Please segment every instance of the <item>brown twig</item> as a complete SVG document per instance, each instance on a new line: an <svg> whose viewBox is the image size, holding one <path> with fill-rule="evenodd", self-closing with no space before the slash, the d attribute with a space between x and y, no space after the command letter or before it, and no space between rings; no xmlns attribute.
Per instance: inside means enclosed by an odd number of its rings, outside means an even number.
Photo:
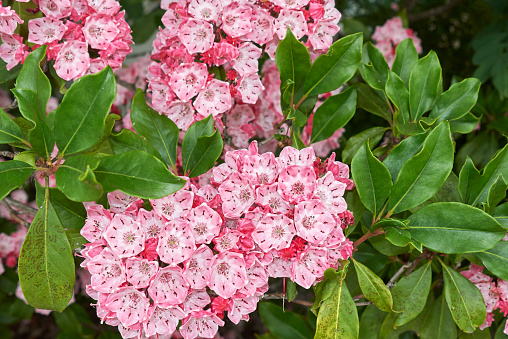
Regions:
<svg viewBox="0 0 508 339"><path fill-rule="evenodd" d="M429 18L429 17L441 15L445 13L455 7L461 0L451 0L450 2L442 6L436 7L426 11L414 14L408 14L408 20L411 22L415 22Z"/></svg>
<svg viewBox="0 0 508 339"><path fill-rule="evenodd" d="M366 302L361 302L355 303L355 306L359 307L360 306L364 306L373 305L373 303L369 301L364 301Z"/></svg>
<svg viewBox="0 0 508 339"><path fill-rule="evenodd" d="M13 220L19 224L27 228L29 228L29 226L30 224L19 217L16 211L4 200L3 199L0 203L1 204L8 210L9 214L12 219Z"/></svg>
<svg viewBox="0 0 508 339"><path fill-rule="evenodd" d="M13 158L19 153L16 153L8 151L0 151L0 156L3 156L9 158Z"/></svg>
<svg viewBox="0 0 508 339"><path fill-rule="evenodd" d="M7 197L2 200L4 201L11 206L19 210L22 214L26 214L30 215L35 216L38 210L26 204L13 199L8 197Z"/></svg>
<svg viewBox="0 0 508 339"><path fill-rule="evenodd" d="M359 239L355 242L354 242L353 246L355 249L362 243L369 238L372 237L379 235L384 233L384 230L382 228L378 228L372 233L369 231Z"/></svg>
<svg viewBox="0 0 508 339"><path fill-rule="evenodd" d="M2 108L5 112L7 112L18 107L17 99L15 98L10 105L7 106Z"/></svg>
<svg viewBox="0 0 508 339"><path fill-rule="evenodd" d="M409 262L404 264L403 264L399 270L395 273L386 285L389 289L393 288L395 286L397 278L402 274L405 270L413 265L413 262Z"/></svg>

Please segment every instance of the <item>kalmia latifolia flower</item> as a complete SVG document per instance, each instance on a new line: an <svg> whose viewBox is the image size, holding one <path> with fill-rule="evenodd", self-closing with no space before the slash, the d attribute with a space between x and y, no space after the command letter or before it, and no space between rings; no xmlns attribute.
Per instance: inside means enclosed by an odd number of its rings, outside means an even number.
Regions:
<svg viewBox="0 0 508 339"><path fill-rule="evenodd" d="M120 3L115 0L40 0L35 2L43 16L28 21L28 34L26 41L14 32L18 24L23 23L17 13L9 8L0 6L0 32L2 36L2 44L0 48L0 56L7 64L7 70L24 61L29 52L28 42L36 45L31 48L37 48L42 45L47 45L47 59L55 61L54 68L58 76L67 81L76 79L86 74L96 73L109 65L116 71L120 68L127 54L131 52L132 39L129 26L124 18L125 12L120 12Z"/></svg>
<svg viewBox="0 0 508 339"><path fill-rule="evenodd" d="M91 274L91 281L85 291L97 301L97 315L107 323L117 327L124 338L166 337L177 331L186 339L201 337L212 338L227 319L236 324L242 320L248 320L260 299L268 290L268 278L288 278L307 289L321 280L327 268L339 268L341 261L352 256L353 246L342 230L355 222L343 197L345 191L355 186L350 179L348 166L335 160L335 154L323 161L316 157L312 147L300 150L285 147L278 158L271 152L260 154L255 141L248 148L226 152L225 163L214 168L206 176L190 182L181 190L168 196L150 201L153 210L146 210L148 203L118 191L108 194L109 210L94 203L86 203L88 215L81 233L89 242L81 252L84 259L81 265ZM0 236L0 251L2 256L13 250L14 245ZM196 8L204 4L196 3Z"/></svg>

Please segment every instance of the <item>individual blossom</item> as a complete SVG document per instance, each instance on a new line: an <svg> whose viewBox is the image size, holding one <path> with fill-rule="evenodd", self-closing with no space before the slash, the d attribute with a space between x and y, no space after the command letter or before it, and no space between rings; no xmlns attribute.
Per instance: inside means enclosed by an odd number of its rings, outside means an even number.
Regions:
<svg viewBox="0 0 508 339"><path fill-rule="evenodd" d="M137 255L139 253L144 250L145 232L139 223L129 216L118 214L114 216L104 233L104 238L108 243L111 248L119 257L124 258Z"/></svg>
<svg viewBox="0 0 508 339"><path fill-rule="evenodd" d="M214 256L210 248L205 245L201 245L192 255L185 263L185 267L183 273L186 279L189 283L192 288L197 289L201 289L208 285L208 283L210 276L210 268L214 260Z"/></svg>
<svg viewBox="0 0 508 339"><path fill-rule="evenodd" d="M161 261L171 265L175 265L180 263L189 258L193 253L196 247L194 238L190 230L190 226L188 222L181 220L178 220L167 223L161 233L157 248L158 253Z"/></svg>
<svg viewBox="0 0 508 339"><path fill-rule="evenodd" d="M205 203L191 210L187 218L189 222L189 226L195 240L196 244L206 243L210 243L213 238L219 235L222 224L222 220L219 214L211 208Z"/></svg>
<svg viewBox="0 0 508 339"><path fill-rule="evenodd" d="M245 156L243 165L242 172L253 184L258 185L268 185L273 184L278 176L279 172L279 167L276 161L273 153L269 152L259 155L249 155Z"/></svg>
<svg viewBox="0 0 508 339"><path fill-rule="evenodd" d="M224 298L229 298L235 294L237 290L243 287L247 282L247 275L245 266L245 262L241 254L232 252L223 252L216 257L211 269L211 273L209 287L215 291L220 296Z"/></svg>
<svg viewBox="0 0 508 339"><path fill-rule="evenodd" d="M91 286L95 291L105 293L111 293L117 289L122 283L126 281L125 268L120 258L109 248L104 248L102 252L91 259L86 266L86 267L91 274Z"/></svg>
<svg viewBox="0 0 508 339"><path fill-rule="evenodd" d="M104 50L111 44L118 34L119 30L112 19L106 15L95 14L87 17L85 24L83 28L83 32L87 43L94 49Z"/></svg>
<svg viewBox="0 0 508 339"><path fill-rule="evenodd" d="M209 338L214 337L218 330L218 327L224 325L224 321L218 318L215 314L210 311L195 311L182 321L182 325L180 328L180 332L184 339L189 339L198 337Z"/></svg>
<svg viewBox="0 0 508 339"><path fill-rule="evenodd" d="M186 280L182 274L182 270L178 267L168 266L167 267L161 268L155 277L151 282L148 288L148 294L155 302L155 304L161 307L167 307L179 305L184 301L188 293L188 288L189 286Z"/></svg>
<svg viewBox="0 0 508 339"><path fill-rule="evenodd" d="M61 19L71 15L72 5L70 0L39 0L39 8L47 17L55 19Z"/></svg>
<svg viewBox="0 0 508 339"><path fill-rule="evenodd" d="M283 9L280 13L274 24L275 32L280 40L284 40L288 27L297 39L301 39L305 35L308 33L308 28L307 23L304 16L302 12L300 11L289 10Z"/></svg>
<svg viewBox="0 0 508 339"><path fill-rule="evenodd" d="M141 259L136 257L130 257L125 261L126 273L126 277L127 281L137 288L143 288L148 287L150 280L154 277L158 270L159 265L157 261L149 261L145 259Z"/></svg>
<svg viewBox="0 0 508 339"><path fill-rule="evenodd" d="M144 293L133 287L123 287L108 296L105 306L111 311L116 313L116 316L123 326L131 326L144 320L149 306L149 300Z"/></svg>
<svg viewBox="0 0 508 339"><path fill-rule="evenodd" d="M230 175L228 179L219 186L219 191L223 203L222 207L225 217L230 218L238 218L255 202L255 192L251 184L247 179L242 177L236 172Z"/></svg>
<svg viewBox="0 0 508 339"><path fill-rule="evenodd" d="M208 22L203 20L189 19L179 27L178 36L190 54L198 53L202 53L208 51L213 45L214 36L213 31L213 26Z"/></svg>
<svg viewBox="0 0 508 339"><path fill-rule="evenodd" d="M162 112L175 123L179 129L183 130L187 130L194 121L195 111L191 103L192 102L174 101L167 107L168 108Z"/></svg>
<svg viewBox="0 0 508 339"><path fill-rule="evenodd" d="M237 2L232 2L224 8L222 15L222 20L223 24L221 28L228 35L234 38L244 35L252 31L251 21L252 11L251 7L241 4Z"/></svg>
<svg viewBox="0 0 508 339"><path fill-rule="evenodd" d="M325 175L317 180L317 185L315 193L319 198L323 204L330 212L338 214L343 212L347 210L347 203L343 197L345 190L347 186L346 184L335 180L332 172L327 172Z"/></svg>
<svg viewBox="0 0 508 339"><path fill-rule="evenodd" d="M202 91L199 94L194 102L194 106L199 113L204 116L212 115L216 116L221 113L223 113L230 109L232 105L232 100L228 84L226 82L215 79L212 79L206 86L206 88Z"/></svg>
<svg viewBox="0 0 508 339"><path fill-rule="evenodd" d="M277 250L289 247L291 241L296 234L296 230L292 220L283 215L275 214L267 214L259 221L254 232L252 234L253 239L264 252L268 252L273 249L277 249Z"/></svg>
<svg viewBox="0 0 508 339"><path fill-rule="evenodd" d="M258 47L253 44L248 42L241 45L238 49L238 56L234 59L233 68L237 71L242 75L257 73L258 69L258 60L262 54L262 50Z"/></svg>
<svg viewBox="0 0 508 339"><path fill-rule="evenodd" d="M11 10L10 6L2 7L0 3L0 33L10 35L14 34L18 24L22 24L24 22L14 10Z"/></svg>
<svg viewBox="0 0 508 339"><path fill-rule="evenodd" d="M315 244L320 244L325 240L336 225L335 219L333 217L326 209L324 205L318 200L309 200L307 201L302 201L296 205L294 215L295 224L298 236L299 236L308 241Z"/></svg>
<svg viewBox="0 0 508 339"><path fill-rule="evenodd" d="M154 211L160 216L164 217L167 221L175 220L180 218L184 218L192 208L194 194L191 191L181 190L162 198L150 201Z"/></svg>
<svg viewBox="0 0 508 339"><path fill-rule="evenodd" d="M294 262L291 272L291 279L304 288L310 288L317 278L322 276L327 267L328 269L326 250L320 248L310 247L303 252L298 260Z"/></svg>
<svg viewBox="0 0 508 339"><path fill-rule="evenodd" d="M83 76L90 66L90 58L88 52L88 46L86 42L76 41L66 41L63 45L57 55L54 67L59 77L65 80L69 80Z"/></svg>
<svg viewBox="0 0 508 339"><path fill-rule="evenodd" d="M196 96L205 86L208 77L208 73L206 65L199 63L194 62L190 63L185 63L176 68L169 83L172 89L181 101L185 102L189 101L192 97Z"/></svg>
<svg viewBox="0 0 508 339"><path fill-rule="evenodd" d="M326 50L330 47L333 42L333 38L339 31L339 26L332 21L319 21L313 26L312 33L309 37L309 41L315 50Z"/></svg>
<svg viewBox="0 0 508 339"><path fill-rule="evenodd" d="M101 239L102 235L104 231L109 225L112 219L112 214L101 205L93 204L87 207L87 218L83 227L80 232L83 237L87 240L91 242Z"/></svg>
<svg viewBox="0 0 508 339"><path fill-rule="evenodd" d="M317 186L315 170L309 166L298 166L294 165L292 166L287 166L280 172L278 183L278 191L287 203L297 203L309 199L311 199Z"/></svg>
<svg viewBox="0 0 508 339"><path fill-rule="evenodd" d="M218 0L192 0L189 4L188 11L193 17L197 19L201 19L207 21L217 21L222 10L222 2Z"/></svg>
<svg viewBox="0 0 508 339"><path fill-rule="evenodd" d="M41 45L51 43L51 42L61 40L67 28L60 20L55 20L48 18L38 18L30 20L28 25L29 31L28 41L37 44Z"/></svg>
<svg viewBox="0 0 508 339"><path fill-rule="evenodd" d="M9 71L19 63L23 61L28 54L27 50L28 50L27 46L23 42L23 38L16 34L9 35L2 33L0 36L2 40L2 44L0 47L0 57L3 61L7 63L6 67Z"/></svg>
<svg viewBox="0 0 508 339"><path fill-rule="evenodd" d="M260 94L264 89L258 74L257 73L254 73L243 76L238 85L236 89L240 92L242 101L245 103L255 104L257 101Z"/></svg>

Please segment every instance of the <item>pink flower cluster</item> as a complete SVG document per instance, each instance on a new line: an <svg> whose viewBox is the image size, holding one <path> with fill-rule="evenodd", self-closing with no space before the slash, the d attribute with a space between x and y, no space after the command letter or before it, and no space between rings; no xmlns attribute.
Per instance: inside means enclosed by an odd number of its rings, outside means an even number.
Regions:
<svg viewBox="0 0 508 339"><path fill-rule="evenodd" d="M306 289L321 279L326 268L339 266L339 260L350 258L353 249L352 242L344 237L343 229L354 222L343 196L346 189L350 189L355 185L349 178L349 167L335 160L335 153L323 163L310 147L300 151L291 147L284 148L278 158L272 153L259 154L256 141L249 148L226 153L224 163L212 169L211 183L201 186L196 179L174 194L150 202L153 209L149 211L142 208L143 200L118 192L108 193L109 209L94 203L87 205L88 217L81 233L89 242L81 253L85 259L82 264L91 274L91 283L87 287L87 293L97 301L97 314L106 323L118 327L124 338L140 338L171 335L182 321L178 331L186 339L200 337L212 338L223 324L224 311L233 323L248 319L262 296L268 289L268 278L289 278Z"/></svg>
<svg viewBox="0 0 508 339"><path fill-rule="evenodd" d="M125 12L120 10L120 3L115 0L38 0L38 6L44 17L32 19L28 22L28 42L35 44L34 48L45 44L48 48L47 53L48 60L55 60L54 67L58 76L65 80L73 80L86 74L95 73L109 65L114 69L120 68L127 54L131 52L132 39L129 26L124 18ZM23 41L23 37L13 33L17 23L24 23L17 14L8 7L0 8L0 32L3 43L0 47L0 56L7 64L8 70L23 61L28 52L28 48ZM92 58L90 52L98 57Z"/></svg>
<svg viewBox="0 0 508 339"><path fill-rule="evenodd" d="M416 32L409 28L403 28L402 18L398 17L394 17L394 18L387 20L383 26L376 26L372 39L376 41L375 46L381 51L389 65L391 67L395 58L395 49L399 43L408 38L412 39L419 55L422 52L421 39L416 36Z"/></svg>
<svg viewBox="0 0 508 339"><path fill-rule="evenodd" d="M508 315L508 281L498 279L495 283L492 277L482 273L484 268L473 263L471 263L469 269L461 272L463 276L469 279L480 291L483 297L486 306L487 314L486 321L479 327L481 331L485 328L490 327L494 319L493 311L498 308L502 314L503 313L505 317ZM508 321L503 332L508 335Z"/></svg>
<svg viewBox="0 0 508 339"><path fill-rule="evenodd" d="M264 89L258 73L258 62L264 50L273 58L279 41L284 38L288 27L298 39L307 36L307 46L321 53L326 52L339 28L337 24L341 16L331 0L274 0L257 2L253 0L234 1L226 0L187 0L172 1L164 0L160 6L167 11L161 19L166 29L160 30L153 44L152 59L157 60L150 65L149 89L152 94L152 104L155 109L171 118L181 130L185 130L194 122L212 114L215 118L232 109L235 100L237 104L255 104ZM222 80L215 79L210 71L220 73L223 68Z"/></svg>

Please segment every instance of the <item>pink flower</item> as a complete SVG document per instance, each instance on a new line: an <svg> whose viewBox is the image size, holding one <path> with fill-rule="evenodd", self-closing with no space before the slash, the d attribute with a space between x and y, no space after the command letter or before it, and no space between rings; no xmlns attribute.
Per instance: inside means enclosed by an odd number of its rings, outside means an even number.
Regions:
<svg viewBox="0 0 508 339"><path fill-rule="evenodd" d="M189 283L192 288L197 289L201 289L207 286L209 281L210 273L210 268L214 259L213 254L210 248L205 245L201 245L192 255L185 263L184 275L186 279Z"/></svg>
<svg viewBox="0 0 508 339"><path fill-rule="evenodd" d="M178 36L181 41L185 46L187 50L190 54L207 52L213 45L214 40L213 27L209 22L203 20L189 19L179 27Z"/></svg>
<svg viewBox="0 0 508 339"><path fill-rule="evenodd" d="M259 297L255 296L251 296L246 298L238 299L234 299L233 305L231 309L228 313L229 318L233 323L238 324L240 320L249 320L248 314L253 312L256 310Z"/></svg>
<svg viewBox="0 0 508 339"><path fill-rule="evenodd" d="M270 208L273 213L280 213L284 214L289 211L289 207L277 190L278 185L279 184L275 183L267 187L264 185L257 188L256 191L256 203L263 206Z"/></svg>
<svg viewBox="0 0 508 339"><path fill-rule="evenodd" d="M55 70L59 77L68 81L83 76L90 66L90 58L88 52L88 46L86 42L76 41L68 41L63 44L56 58L55 66Z"/></svg>
<svg viewBox="0 0 508 339"><path fill-rule="evenodd" d="M278 250L289 247L292 239L297 233L292 220L283 215L275 214L266 214L259 222L256 227L256 229L252 234L253 239L264 252L268 252L273 249L277 249Z"/></svg>
<svg viewBox="0 0 508 339"><path fill-rule="evenodd" d="M150 280L154 277L158 270L159 265L157 261L149 261L145 259L135 258L137 257L130 257L125 261L127 281L131 283L134 287L139 288L143 288L148 287Z"/></svg>
<svg viewBox="0 0 508 339"><path fill-rule="evenodd" d="M115 0L88 0L88 2L89 6L93 8L96 12L100 14L113 15L117 13L120 9L120 4Z"/></svg>
<svg viewBox="0 0 508 339"><path fill-rule="evenodd" d="M254 73L243 76L238 85L237 88L241 95L242 101L245 103L255 104L256 103L261 92L263 92L265 88L262 84L258 74L257 73Z"/></svg>
<svg viewBox="0 0 508 339"><path fill-rule="evenodd" d="M70 15L72 6L70 0L39 0L39 7L42 12L48 17L55 19L61 19Z"/></svg>
<svg viewBox="0 0 508 339"><path fill-rule="evenodd" d="M258 72L258 60L262 54L262 50L253 44L249 42L241 45L238 49L239 54L235 59L232 67L242 75Z"/></svg>
<svg viewBox="0 0 508 339"><path fill-rule="evenodd" d="M244 39L248 39L253 41L261 45L266 44L272 40L274 32L273 24L274 18L269 15L264 9L256 7L252 8L252 15L251 19L252 25L253 30L245 35Z"/></svg>
<svg viewBox="0 0 508 339"><path fill-rule="evenodd" d="M187 130L193 122L195 113L193 106L190 102L173 101L163 113L175 123L179 129L183 130Z"/></svg>
<svg viewBox="0 0 508 339"><path fill-rule="evenodd" d="M61 40L67 28L60 20L55 20L48 18L39 18L30 20L28 24L29 32L28 41L39 45L51 43L52 42Z"/></svg>
<svg viewBox="0 0 508 339"><path fill-rule="evenodd" d="M182 269L178 267L166 266L168 267L161 268L155 277L151 282L148 288L148 292L150 296L155 302L155 304L164 307L175 306L182 303L185 299L188 293L188 289L189 285L182 274Z"/></svg>
<svg viewBox="0 0 508 339"><path fill-rule="evenodd" d="M246 178L243 178L236 172L229 176L229 179L223 182L218 189L223 202L222 209L226 218L239 218L242 214L248 210L255 200L255 193L253 188L250 183Z"/></svg>
<svg viewBox="0 0 508 339"><path fill-rule="evenodd" d="M252 31L251 22L252 10L250 6L242 5L237 2L233 2L223 9L222 20L223 24L221 28L228 35L234 38L244 35Z"/></svg>
<svg viewBox="0 0 508 339"><path fill-rule="evenodd" d="M309 41L314 49L319 49L327 51L333 42L333 36L337 34L339 30L339 26L331 21L318 21L316 25L312 28L312 33L309 37Z"/></svg>
<svg viewBox="0 0 508 339"><path fill-rule="evenodd" d="M137 255L139 253L144 249L145 234L143 229L139 223L130 217L122 214L116 214L104 233L104 238L108 243L111 248L119 257L124 258Z"/></svg>
<svg viewBox="0 0 508 339"><path fill-rule="evenodd" d="M185 313L189 313L193 311L199 311L206 307L211 301L211 299L206 290L207 289L193 289L187 296L182 306Z"/></svg>
<svg viewBox="0 0 508 339"><path fill-rule="evenodd" d="M210 311L196 311L198 312L193 312L186 318L182 321L182 325L180 328L180 332L184 339L190 339L198 337L209 338L213 338L218 330L218 326L223 326L224 322L220 319L213 313Z"/></svg>
<svg viewBox="0 0 508 339"><path fill-rule="evenodd" d="M309 200L300 202L296 206L294 219L297 232L297 235L314 244L319 244L324 241L336 225L336 223L333 217L319 200Z"/></svg>
<svg viewBox="0 0 508 339"><path fill-rule="evenodd" d="M324 206L332 213L337 214L341 213L347 210L347 204L343 197L347 185L341 182L335 180L332 172L327 172L326 175L318 179L317 184L315 195L319 197Z"/></svg>
<svg viewBox="0 0 508 339"><path fill-rule="evenodd" d="M145 232L147 239L152 238L159 238L160 235L163 228L165 227L166 221L163 217L156 214L153 210L149 212L144 209L140 209L137 215L137 220L142 226Z"/></svg>
<svg viewBox="0 0 508 339"><path fill-rule="evenodd" d="M278 191L287 203L296 203L313 198L313 196L317 186L315 170L309 166L298 166L294 165L285 167L280 173L278 183Z"/></svg>
<svg viewBox="0 0 508 339"><path fill-rule="evenodd" d="M14 34L15 31L18 24L22 24L24 22L14 10L11 10L10 6L4 7L3 8L0 3L0 33L2 33L10 35Z"/></svg>
<svg viewBox="0 0 508 339"><path fill-rule="evenodd" d="M208 73L206 65L195 62L190 63L185 63L180 65L172 74L169 84L179 99L185 102L189 101L193 97L197 95L205 86L208 77Z"/></svg>
<svg viewBox="0 0 508 339"><path fill-rule="evenodd" d="M211 273L209 287L215 291L220 296L224 298L229 298L236 293L237 290L245 286L248 280L245 266L245 262L241 254L232 252L223 252L216 257L211 269Z"/></svg>
<svg viewBox="0 0 508 339"><path fill-rule="evenodd" d="M156 305L154 305L149 308L147 315L147 320L143 324L143 328L147 337L155 336L162 337L158 335L171 335L175 331L180 319L185 319L186 313L182 311L180 307L177 306L165 308L162 308Z"/></svg>
<svg viewBox="0 0 508 339"><path fill-rule="evenodd" d="M213 48L209 52L211 51L211 59L212 63L218 66L222 65L235 59L239 56L239 50L234 46L224 41L219 42L221 43L216 43Z"/></svg>
<svg viewBox="0 0 508 339"><path fill-rule="evenodd" d="M275 26L275 32L280 40L284 40L288 27L297 39L301 39L305 35L308 33L307 23L304 16L302 12L298 11L284 9L280 11L279 17L275 21L274 28Z"/></svg>
<svg viewBox="0 0 508 339"><path fill-rule="evenodd" d="M186 217L192 207L194 194L190 191L180 190L175 193L157 200L149 200L151 202L154 212L170 221L173 220Z"/></svg>
<svg viewBox="0 0 508 339"><path fill-rule="evenodd" d="M109 248L105 248L102 252L91 259L86 266L92 276L91 279L91 286L95 291L105 293L113 293L122 283L126 281L125 269L120 258Z"/></svg>
<svg viewBox="0 0 508 339"><path fill-rule="evenodd" d="M8 71L19 63L23 61L28 53L28 48L23 42L23 38L16 34L11 35L7 35L3 33L0 35L2 40L2 44L0 47L0 58L7 63L6 67Z"/></svg>
<svg viewBox="0 0 508 339"><path fill-rule="evenodd" d="M103 231L108 227L111 221L112 217L109 211L105 209L102 205L94 204L87 208L87 214L88 216L84 225L80 232L83 237L90 242L93 242L97 240L101 239Z"/></svg>
<svg viewBox="0 0 508 339"><path fill-rule="evenodd" d="M188 11L193 17L197 19L201 19L206 21L213 22L217 21L219 19L219 15L222 11L222 5L221 1L217 0L192 0L188 7Z"/></svg>
<svg viewBox="0 0 508 339"><path fill-rule="evenodd" d="M327 267L327 254L326 250L314 247L310 247L303 252L299 260L295 261L292 267L291 273L292 271L291 279L304 288L310 288L317 278L322 276Z"/></svg>
<svg viewBox="0 0 508 339"><path fill-rule="evenodd" d="M295 9L297 10L305 6L309 3L309 0L272 0L273 3L278 6L285 9Z"/></svg>
<svg viewBox="0 0 508 339"><path fill-rule="evenodd" d="M86 18L85 24L83 28L83 32L87 43L89 43L91 48L102 50L106 50L109 46L117 36L120 31L119 30L112 19L106 15L95 14L90 16Z"/></svg>
<svg viewBox="0 0 508 339"><path fill-rule="evenodd" d="M149 300L145 294L133 287L124 287L119 289L114 293L109 295L106 302L106 307L111 311L116 313L116 316L123 326L128 327L145 320L149 305Z"/></svg>
<svg viewBox="0 0 508 339"><path fill-rule="evenodd" d="M285 147L281 152L277 160L281 166L297 165L300 166L313 166L316 157L313 149L309 147L301 150L298 150L292 147Z"/></svg>
<svg viewBox="0 0 508 339"><path fill-rule="evenodd" d="M160 239L158 243L157 250L160 260L171 265L179 264L191 256L196 248L195 241L189 228L189 223L182 220L168 222L160 235Z"/></svg>
<svg viewBox="0 0 508 339"><path fill-rule="evenodd" d="M211 242L211 240L219 234L222 224L222 220L219 214L211 208L206 205L206 203L204 203L199 206L193 209L192 210L187 217L189 224L191 230L195 240L196 244L207 243L207 244Z"/></svg>
<svg viewBox="0 0 508 339"><path fill-rule="evenodd" d="M223 113L230 109L232 105L232 100L230 92L228 83L216 79L212 79L206 86L206 88L202 91L199 94L194 102L194 106L199 113L204 116L212 115L216 116L221 113Z"/></svg>

